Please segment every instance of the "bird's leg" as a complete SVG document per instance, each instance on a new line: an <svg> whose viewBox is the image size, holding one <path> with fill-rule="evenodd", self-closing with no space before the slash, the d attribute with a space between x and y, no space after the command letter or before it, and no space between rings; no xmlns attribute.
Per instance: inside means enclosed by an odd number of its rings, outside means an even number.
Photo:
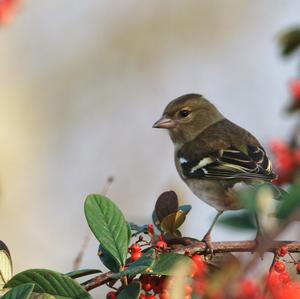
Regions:
<svg viewBox="0 0 300 299"><path fill-rule="evenodd" d="M256 245L256 249L260 249L259 248L263 240L263 231L260 225L257 213L255 213L255 218L257 229L257 231L255 239ZM262 260L263 258L263 254L262 252L258 252L258 253Z"/></svg>
<svg viewBox="0 0 300 299"><path fill-rule="evenodd" d="M213 221L209 229L203 238L202 241L206 243L207 248L210 253L211 257L213 256L213 247L211 241L211 232L217 221L219 217L223 212L224 211L218 211L218 212Z"/></svg>

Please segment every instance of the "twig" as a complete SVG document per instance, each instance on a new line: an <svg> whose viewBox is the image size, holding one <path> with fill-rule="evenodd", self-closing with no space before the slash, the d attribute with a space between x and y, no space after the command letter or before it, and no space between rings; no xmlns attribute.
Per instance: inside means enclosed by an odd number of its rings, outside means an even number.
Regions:
<svg viewBox="0 0 300 299"><path fill-rule="evenodd" d="M89 234L87 234L84 239L83 242L81 249L78 254L73 263L73 271L78 270L81 264L83 257L85 251L89 243L91 235Z"/></svg>
<svg viewBox="0 0 300 299"><path fill-rule="evenodd" d="M105 284L113 280L112 278L114 273L112 272L108 272L99 275L81 284L87 291L89 291L95 288Z"/></svg>
<svg viewBox="0 0 300 299"><path fill-rule="evenodd" d="M238 252L254 252L256 249L256 242L251 240L252 241L238 241L216 242L212 242L215 254L219 253ZM181 246L170 251L170 252L180 254L185 254L187 251L190 255L196 253L205 254L206 252L206 244L200 241L188 239L189 245L185 246ZM101 274L81 284L88 291L107 283L113 280L113 272L106 272L108 273ZM271 252L276 253L276 250L283 245L286 245L288 252L293 253L300 253L300 242L290 241L273 241L270 245L265 252ZM181 238L183 244L185 238Z"/></svg>

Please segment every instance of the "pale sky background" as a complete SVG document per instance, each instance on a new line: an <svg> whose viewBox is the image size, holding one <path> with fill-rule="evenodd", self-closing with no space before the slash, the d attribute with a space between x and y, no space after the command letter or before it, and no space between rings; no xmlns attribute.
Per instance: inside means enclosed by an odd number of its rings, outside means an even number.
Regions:
<svg viewBox="0 0 300 299"><path fill-rule="evenodd" d="M72 263L88 230L83 213L83 203L87 194L100 192L108 175L115 175L115 181L109 195L119 206L129 220L141 223L148 223L157 196L163 191L173 189L179 193L182 201L194 205L185 225L185 234L201 239L216 211L197 199L178 177L173 164L173 147L166 133L151 128L169 101L185 93L196 92L205 95L229 118L253 133L268 147L268 142L275 137L287 138L295 120L282 113L288 97L286 82L296 74L297 60L281 60L277 40L278 34L291 26L300 24L300 2L296 0L261 1L219 0L186 1L94 0L61 0L41 1L27 0L13 23L0 29L0 141L0 239L6 242L11 251L16 272L30 268L44 267L63 272L71 271ZM93 237L83 261L83 267L98 267L97 243ZM213 235L215 240L245 239L252 237L217 228Z"/></svg>

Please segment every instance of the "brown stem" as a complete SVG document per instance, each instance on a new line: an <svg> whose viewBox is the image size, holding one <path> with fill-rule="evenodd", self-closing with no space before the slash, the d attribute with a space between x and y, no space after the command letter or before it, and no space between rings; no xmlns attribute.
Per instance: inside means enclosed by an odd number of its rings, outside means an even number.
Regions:
<svg viewBox="0 0 300 299"><path fill-rule="evenodd" d="M219 253L238 252L254 252L256 249L256 242L252 240L250 241L238 241L216 242L212 242L215 254ZM206 254L206 243L193 239L185 238L181 238L177 239L178 243L188 243L188 245L177 248L171 249L171 253L184 254L188 252L189 254L200 253ZM108 273L101 274L81 284L88 291L107 283L113 280L113 272L106 272ZM265 252L271 252L276 253L276 250L283 245L287 245L288 252L293 253L300 253L300 242L290 241L274 241L269 243L269 247L265 249Z"/></svg>

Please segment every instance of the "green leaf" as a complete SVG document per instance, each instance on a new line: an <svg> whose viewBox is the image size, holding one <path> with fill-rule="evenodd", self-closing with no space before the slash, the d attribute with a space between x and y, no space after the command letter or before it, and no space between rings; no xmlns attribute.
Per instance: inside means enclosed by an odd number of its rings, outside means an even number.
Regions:
<svg viewBox="0 0 300 299"><path fill-rule="evenodd" d="M131 228L130 224L126 221L127 225L127 230L128 238L128 242L127 246L128 246L132 236Z"/></svg>
<svg viewBox="0 0 300 299"><path fill-rule="evenodd" d="M161 231L162 231L162 229L160 225L160 222L157 217L155 210L154 210L152 214L152 219L153 223L158 230Z"/></svg>
<svg viewBox="0 0 300 299"><path fill-rule="evenodd" d="M171 253L163 253L165 254L161 254L150 269L150 271L148 271L144 274L159 275L170 275L174 266L178 263L181 262L188 263L192 263L191 259L188 257L184 255L177 254Z"/></svg>
<svg viewBox="0 0 300 299"><path fill-rule="evenodd" d="M74 299L69 297L56 296L45 293L32 293L30 297L30 299Z"/></svg>
<svg viewBox="0 0 300 299"><path fill-rule="evenodd" d="M253 220L253 216L250 212L246 210L247 211L238 212L233 215L227 215L223 216L219 219L218 223L221 224L231 227L238 230L249 230L256 229L256 226L254 221Z"/></svg>
<svg viewBox="0 0 300 299"><path fill-rule="evenodd" d="M136 232L132 235L135 236L142 233L147 233L148 231L148 226L147 224L143 225L141 225L141 226L131 222L129 223L130 225L130 227L132 231L134 231Z"/></svg>
<svg viewBox="0 0 300 299"><path fill-rule="evenodd" d="M280 206L278 208L277 213L277 217L280 219L286 219L292 214L296 214L297 209L300 214L300 186L295 184L290 188L289 193L285 194L284 196ZM296 220L300 220L300 217L299 219Z"/></svg>
<svg viewBox="0 0 300 299"><path fill-rule="evenodd" d="M98 240L103 248L110 253L120 266L124 266L128 252L128 246L130 241L128 224L119 208L109 199L104 196L95 194L88 196L85 202L85 213L88 224L95 236Z"/></svg>
<svg viewBox="0 0 300 299"><path fill-rule="evenodd" d="M130 264L127 269L113 276L113 279L118 279L123 276L127 275L131 277L143 272L144 272L148 269L154 264L155 260L155 251L152 249L150 249L150 250L144 253L143 256L136 261Z"/></svg>
<svg viewBox="0 0 300 299"><path fill-rule="evenodd" d="M11 279L12 275L12 262L10 254L8 249L5 243L0 240L0 289L2 289L5 283Z"/></svg>
<svg viewBox="0 0 300 299"><path fill-rule="evenodd" d="M192 206L188 204L184 205L179 206L179 208L177 209L183 212L187 215L189 213L192 208Z"/></svg>
<svg viewBox="0 0 300 299"><path fill-rule="evenodd" d="M170 235L174 235L175 233L178 229L183 223L185 221L186 215L184 212L179 210L180 211L170 214L163 219L160 224L164 232Z"/></svg>
<svg viewBox="0 0 300 299"><path fill-rule="evenodd" d="M34 284L32 283L26 283L19 286L13 288L2 297L0 298L5 299L28 299L32 292L34 287Z"/></svg>
<svg viewBox="0 0 300 299"><path fill-rule="evenodd" d="M98 255L102 263L110 270L114 272L119 272L120 265L118 264L111 254L107 251L100 245L99 246L98 251Z"/></svg>
<svg viewBox="0 0 300 299"><path fill-rule="evenodd" d="M117 299L138 299L141 289L141 284L138 282L131 282L126 288L121 291L117 297Z"/></svg>
<svg viewBox="0 0 300 299"><path fill-rule="evenodd" d="M35 283L34 292L39 293L46 293L52 295L58 296L69 297L73 299L91 299L91 297L85 289L80 286L77 282L68 276L57 272L45 269L33 269L31 270L27 270L17 274L7 283L6 283L5 287L10 288L16 287L25 283Z"/></svg>
<svg viewBox="0 0 300 299"><path fill-rule="evenodd" d="M282 49L282 55L284 56L288 56L292 54L297 50L299 49L300 45L300 31L299 27L294 27L296 28L293 28L281 35L279 42L280 42Z"/></svg>
<svg viewBox="0 0 300 299"><path fill-rule="evenodd" d="M68 276L72 278L73 279L74 279L85 276L98 273L99 273L103 272L98 269L83 269L79 270L76 270L65 274Z"/></svg>

